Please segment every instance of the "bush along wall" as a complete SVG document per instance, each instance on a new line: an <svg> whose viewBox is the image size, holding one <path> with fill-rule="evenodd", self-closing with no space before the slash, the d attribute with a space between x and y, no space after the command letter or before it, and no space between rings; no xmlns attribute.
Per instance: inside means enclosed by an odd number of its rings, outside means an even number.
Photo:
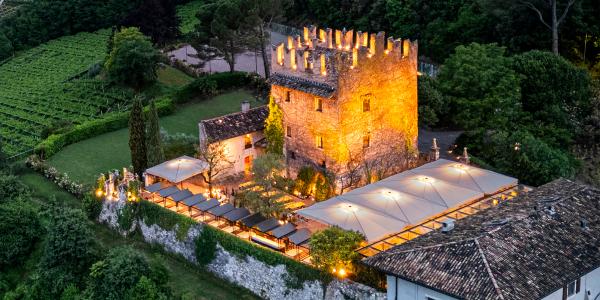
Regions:
<svg viewBox="0 0 600 300"><path fill-rule="evenodd" d="M128 126L129 112L116 112L107 114L101 118L85 122L75 126L70 130L66 132L58 134L53 134L38 144L35 149L35 153L46 159L57 153L66 146L101 134L106 133L124 128ZM156 107L160 116L171 114L175 108L172 99L165 97L156 101ZM145 108L146 112L149 109Z"/></svg>

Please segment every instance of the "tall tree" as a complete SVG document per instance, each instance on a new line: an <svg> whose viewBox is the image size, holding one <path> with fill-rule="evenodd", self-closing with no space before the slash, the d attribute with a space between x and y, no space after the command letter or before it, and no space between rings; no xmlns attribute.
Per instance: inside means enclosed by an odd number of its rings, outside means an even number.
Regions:
<svg viewBox="0 0 600 300"><path fill-rule="evenodd" d="M454 124L467 130L473 130L479 128L506 128L516 123L519 119L520 108L519 103L519 78L511 68L512 59L505 56L505 48L492 44L480 45L482 44L473 43L467 46L460 46L455 49L455 53L447 59L438 76L439 87L441 92L445 95L450 104L450 111Z"/></svg>
<svg viewBox="0 0 600 300"><path fill-rule="evenodd" d="M205 141L201 142L197 150L197 157L207 163L208 169L204 178L205 181L208 185L210 195L213 195L213 186L214 182L217 177L233 167L233 162L230 158L227 151L227 145L221 142L215 142Z"/></svg>
<svg viewBox="0 0 600 300"><path fill-rule="evenodd" d="M131 159L134 171L140 178L148 165L145 132L145 126L142 101L140 96L135 96L129 118L129 144L131 155Z"/></svg>
<svg viewBox="0 0 600 300"><path fill-rule="evenodd" d="M176 3L172 0L145 0L122 21L120 25L127 27L137 27L144 35L149 36L154 43L159 45L163 45L170 41L174 40L180 33L179 28L180 21L176 11Z"/></svg>
<svg viewBox="0 0 600 300"><path fill-rule="evenodd" d="M269 59L268 54L270 42L270 33L269 29L272 23L281 19L284 13L286 7L290 1L286 0L252 0L250 6L251 7L249 20L249 26L251 29L253 34L256 38L262 57L265 74L266 79L270 77Z"/></svg>
<svg viewBox="0 0 600 300"><path fill-rule="evenodd" d="M283 113L282 111L275 101L273 97L270 97L269 104L269 115L265 121L265 131L264 129L265 136L268 142L267 148L267 152L277 154L283 154L284 135L283 128Z"/></svg>
<svg viewBox="0 0 600 300"><path fill-rule="evenodd" d="M536 13L539 18L540 22L550 30L552 34L552 50L554 54L559 55L559 28L561 24L565 19L571 7L577 0L567 0L567 2L564 6L561 13L558 10L557 5L558 0L530 1L522 0L518 0L518 1L532 10ZM544 16L544 11L549 11L550 15L550 23Z"/></svg>
<svg viewBox="0 0 600 300"><path fill-rule="evenodd" d="M148 165L153 166L157 165L163 162L165 159L160 130L158 113L156 107L154 100L150 101L150 108L148 114L147 143L147 147Z"/></svg>
<svg viewBox="0 0 600 300"><path fill-rule="evenodd" d="M156 49L154 49L148 37L144 36L137 28L124 28L114 35L112 50L104 66L107 72L108 78L112 81L121 84L130 86L139 91L143 87L156 81L157 75L157 64L159 59L159 55Z"/></svg>
<svg viewBox="0 0 600 300"><path fill-rule="evenodd" d="M248 17L247 12L249 9L247 1L238 0L220 0L208 3L201 8L197 15L199 22L193 35L191 44L199 50L203 45L208 43L220 51L228 64L232 73L235 69L235 55L244 51L248 40Z"/></svg>

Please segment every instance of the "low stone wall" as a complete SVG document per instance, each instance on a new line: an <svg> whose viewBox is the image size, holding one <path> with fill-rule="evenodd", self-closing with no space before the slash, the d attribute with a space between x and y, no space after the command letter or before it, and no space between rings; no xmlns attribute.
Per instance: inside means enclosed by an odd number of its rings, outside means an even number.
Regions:
<svg viewBox="0 0 600 300"><path fill-rule="evenodd" d="M206 267L217 276L232 283L242 286L250 290L262 298L275 300L282 299L295 299L336 300L357 299L382 300L386 299L386 294L364 285L347 280L334 280L325 287L323 283L317 280L304 282L302 288L290 288L285 280L291 276L284 265L271 266L252 257L248 256L243 258L236 256L217 245L216 258ZM166 251L181 255L187 260L193 263L198 263L195 256L196 248L196 240L202 231L203 225L199 224L190 228L184 240L177 239L177 226L171 230L167 230L155 224L149 225L138 219L133 224L131 229L124 230L119 227L118 220L119 212L125 205L125 199L117 201L105 201L98 220L124 235L138 228L146 242L161 245Z"/></svg>

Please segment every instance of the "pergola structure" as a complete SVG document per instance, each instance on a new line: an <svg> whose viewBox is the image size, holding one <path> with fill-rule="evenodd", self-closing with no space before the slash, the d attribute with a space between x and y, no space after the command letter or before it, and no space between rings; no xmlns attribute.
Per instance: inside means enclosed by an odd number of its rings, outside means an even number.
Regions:
<svg viewBox="0 0 600 300"><path fill-rule="evenodd" d="M386 241L386 246L390 247L410 238L396 235L412 228L411 238L441 227L444 220L460 218L478 211L476 204L486 200L493 206L494 201L504 200L514 196L517 179L476 167L447 160L441 159L398 174L372 184L351 191L347 193L298 211L300 215L331 225L335 225L348 230L359 231L371 243L394 237L394 241ZM438 220L428 227L419 226L433 218Z"/></svg>

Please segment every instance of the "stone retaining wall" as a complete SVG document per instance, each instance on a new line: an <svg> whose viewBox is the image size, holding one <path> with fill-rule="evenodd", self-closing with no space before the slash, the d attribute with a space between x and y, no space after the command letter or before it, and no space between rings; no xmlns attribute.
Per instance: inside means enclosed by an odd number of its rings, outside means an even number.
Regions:
<svg viewBox="0 0 600 300"><path fill-rule="evenodd" d="M324 288L322 281L310 281L304 282L302 288L293 288L288 286L286 280L290 275L284 265L271 266L252 257L239 258L217 245L217 251L216 258L206 267L217 276L232 283L242 286L250 290L262 298L275 300L282 299L297 299L334 300L357 299L382 300L386 299L386 294L364 285L347 280L334 280ZM195 255L196 245L195 241L202 231L203 224L199 224L190 228L185 239L180 241L177 237L177 226L171 230L166 230L155 224L149 226L139 219L133 222L132 228L125 230L119 228L118 219L119 212L125 205L125 199L117 201L105 201L99 220L120 233L127 234L138 228L146 242L161 245L166 251L181 255L187 260L193 263L197 263Z"/></svg>

